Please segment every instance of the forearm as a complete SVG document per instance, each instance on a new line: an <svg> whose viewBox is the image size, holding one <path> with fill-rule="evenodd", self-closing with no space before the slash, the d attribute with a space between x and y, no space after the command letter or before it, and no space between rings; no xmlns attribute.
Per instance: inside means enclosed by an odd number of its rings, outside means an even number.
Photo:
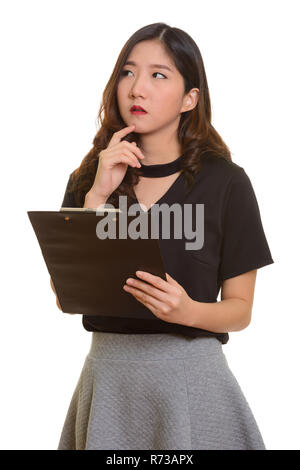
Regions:
<svg viewBox="0 0 300 470"><path fill-rule="evenodd" d="M86 194L85 199L85 200L83 208L91 208L95 209L100 206L98 205L103 205L106 203L106 199L100 196L96 196L98 195L92 191L90 191Z"/></svg>
<svg viewBox="0 0 300 470"><path fill-rule="evenodd" d="M190 310L188 317L190 317L189 326L219 333L234 331L239 331L247 327L251 320L251 308L249 304L246 300L236 298L232 298L212 303L199 302L192 299Z"/></svg>

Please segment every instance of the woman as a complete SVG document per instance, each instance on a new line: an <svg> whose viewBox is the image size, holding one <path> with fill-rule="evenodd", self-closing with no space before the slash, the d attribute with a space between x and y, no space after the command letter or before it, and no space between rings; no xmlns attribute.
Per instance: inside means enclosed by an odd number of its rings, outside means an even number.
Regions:
<svg viewBox="0 0 300 470"><path fill-rule="evenodd" d="M264 450L265 446L254 416L236 379L229 368L222 347L229 339L228 331L241 331L250 324L257 269L273 262L261 221L258 205L252 185L244 169L232 161L229 149L211 124L210 99L204 66L198 47L186 32L163 23L147 25L135 32L123 47L104 93L99 115L101 127L94 140L94 146L69 178L62 207L95 207L108 202L118 207L120 195L128 197L128 205L135 202L149 216L157 205L164 204L165 210L175 203L180 207L204 207L202 246L186 248L187 236L163 238L160 231L159 245L166 270L166 281L149 273L136 273L136 278L127 281L123 294L133 296L144 311L152 312L154 319L134 318L99 317L83 315L83 327L92 332L92 343L71 401L57 449L143 449ZM142 107L146 112L137 114L133 106ZM175 222L172 235L180 228ZM193 223L195 214L187 212ZM221 288L221 301L216 300Z"/></svg>

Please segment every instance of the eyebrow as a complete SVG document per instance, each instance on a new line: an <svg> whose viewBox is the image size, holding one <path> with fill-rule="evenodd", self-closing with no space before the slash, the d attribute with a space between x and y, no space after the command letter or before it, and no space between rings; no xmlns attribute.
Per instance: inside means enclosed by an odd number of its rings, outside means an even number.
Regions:
<svg viewBox="0 0 300 470"><path fill-rule="evenodd" d="M156 68L165 69L171 72L173 71L167 66L162 64L150 64L149 67L152 68ZM137 66L135 65L137 64L133 61L127 61L124 65L124 66L129 65Z"/></svg>

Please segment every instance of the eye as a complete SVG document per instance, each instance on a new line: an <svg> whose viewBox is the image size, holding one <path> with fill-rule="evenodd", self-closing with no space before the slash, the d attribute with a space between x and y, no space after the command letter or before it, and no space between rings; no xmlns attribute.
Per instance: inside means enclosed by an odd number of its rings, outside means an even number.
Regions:
<svg viewBox="0 0 300 470"><path fill-rule="evenodd" d="M168 78L166 76L158 72L156 72L152 75L157 74L161 75L165 78Z"/></svg>
<svg viewBox="0 0 300 470"><path fill-rule="evenodd" d="M125 76L129 71L130 73L130 70L124 70L121 72L121 76Z"/></svg>
<svg viewBox="0 0 300 470"><path fill-rule="evenodd" d="M121 72L121 76L127 76L127 73L130 72L131 74L131 71L129 70L124 70ZM158 72L154 72L156 73L153 73L153 75L157 74L162 75L165 79L168 78L164 75Z"/></svg>

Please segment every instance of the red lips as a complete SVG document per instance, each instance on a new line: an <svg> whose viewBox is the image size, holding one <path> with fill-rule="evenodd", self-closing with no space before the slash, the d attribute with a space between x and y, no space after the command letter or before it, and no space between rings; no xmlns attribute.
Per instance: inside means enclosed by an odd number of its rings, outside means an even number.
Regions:
<svg viewBox="0 0 300 470"><path fill-rule="evenodd" d="M142 108L143 107L137 105L133 105L130 109L131 112L135 111L148 112Z"/></svg>

